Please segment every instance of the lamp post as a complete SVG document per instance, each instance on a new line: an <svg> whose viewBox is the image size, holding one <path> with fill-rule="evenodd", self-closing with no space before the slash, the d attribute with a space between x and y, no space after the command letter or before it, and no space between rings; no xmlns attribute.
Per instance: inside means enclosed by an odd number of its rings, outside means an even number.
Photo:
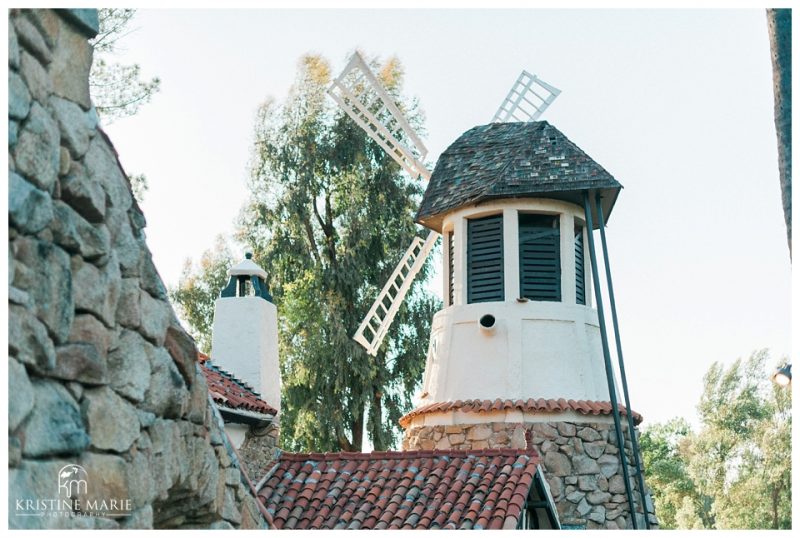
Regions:
<svg viewBox="0 0 800 538"><path fill-rule="evenodd" d="M781 386L787 386L791 385L792 378L791 369L791 363L788 363L783 366L777 369L776 371L772 376L772 381Z"/></svg>

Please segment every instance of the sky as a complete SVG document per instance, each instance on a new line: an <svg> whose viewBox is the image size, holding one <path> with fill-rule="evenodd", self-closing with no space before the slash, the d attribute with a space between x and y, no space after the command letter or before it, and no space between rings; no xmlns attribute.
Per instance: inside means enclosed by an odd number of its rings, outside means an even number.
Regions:
<svg viewBox="0 0 800 538"><path fill-rule="evenodd" d="M266 97L284 98L293 80L298 57L310 51L326 56L337 74L354 48L382 58L396 54L406 67L405 92L418 97L427 116L425 140L431 162L466 129L488 122L523 68L563 91L544 116L625 185L606 229L632 407L645 416L645 425L681 415L694 423L704 374L714 360L728 364L759 349L770 348L774 362L790 353L790 261L780 200L769 47L764 9L734 10L173 10L140 10L133 24L138 29L125 38L120 61L140 63L144 75L161 77L161 92L135 116L106 126L128 174L146 174L149 185L142 208L147 219L147 241L163 279L170 286L177 284L186 258L198 259L220 233L229 234L247 197L246 178L256 108ZM440 277L430 287L441 296Z"/></svg>

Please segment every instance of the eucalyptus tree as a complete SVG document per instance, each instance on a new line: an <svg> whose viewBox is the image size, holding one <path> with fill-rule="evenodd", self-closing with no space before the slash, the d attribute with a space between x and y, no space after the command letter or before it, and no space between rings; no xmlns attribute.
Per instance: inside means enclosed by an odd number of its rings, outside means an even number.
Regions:
<svg viewBox="0 0 800 538"><path fill-rule="evenodd" d="M227 282L227 271L236 261L232 253L232 247L223 235L217 237L213 247L204 252L196 264L190 259L186 260L178 286L169 290L170 300L177 306L181 318L189 325L188 330L195 340L200 351L210 355L213 318L215 301L223 287Z"/></svg>
<svg viewBox="0 0 800 538"><path fill-rule="evenodd" d="M412 407L412 398L422 379L432 317L441 304L427 289L426 278L431 269L428 262L412 288L376 358L369 356L351 337L415 234L423 233L413 222L423 185L410 178L325 95L332 78L329 63L321 56L307 55L299 59L296 79L283 103L269 100L259 107L256 117L249 183L250 197L239 218L237 240L253 249L255 261L267 270L272 294L278 307L282 389L281 443L284 449L326 451L362 451L366 435L377 450L396 446L399 418ZM190 269L173 295L181 310L197 313L206 321L187 320L196 328L208 331L210 310L192 304L195 300L212 301L201 290L192 289L217 279L218 289L224 285L224 274L199 279ZM416 101L402 96L403 69L394 57L381 64L373 62L384 85L419 131L424 118Z"/></svg>

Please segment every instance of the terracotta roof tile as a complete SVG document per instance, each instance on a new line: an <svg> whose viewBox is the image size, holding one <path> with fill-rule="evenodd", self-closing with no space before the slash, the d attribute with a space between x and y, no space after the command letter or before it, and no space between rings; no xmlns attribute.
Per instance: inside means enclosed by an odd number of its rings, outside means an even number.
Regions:
<svg viewBox="0 0 800 538"><path fill-rule="evenodd" d="M571 400L562 399L553 399L503 400L499 399L491 400L461 400L446 402L431 403L415 409L400 418L400 426L407 427L410 423L412 418L425 414L454 411L469 412L484 412L514 409L530 413L543 412L558 412L571 410L586 415L608 415L612 413L611 403L607 401ZM633 415L634 421L637 425L643 421L643 416L634 411ZM624 405L619 405L620 414L624 415L628 412Z"/></svg>
<svg viewBox="0 0 800 538"><path fill-rule="evenodd" d="M534 450L489 449L468 451L425 451L317 454L282 454L275 469L267 478L258 494L279 529L359 529L500 528L509 521L519 521L522 506L518 499L527 497L540 459ZM297 486L302 494L294 496L285 493ZM513 502L493 503L499 497L508 497ZM321 506L306 499L326 499Z"/></svg>
<svg viewBox="0 0 800 538"><path fill-rule="evenodd" d="M214 401L219 407L245 410L274 416L278 411L261 399L259 394L254 391L241 381L229 373L216 367L205 354L199 353L198 358L202 372L205 376L208 385L208 389Z"/></svg>

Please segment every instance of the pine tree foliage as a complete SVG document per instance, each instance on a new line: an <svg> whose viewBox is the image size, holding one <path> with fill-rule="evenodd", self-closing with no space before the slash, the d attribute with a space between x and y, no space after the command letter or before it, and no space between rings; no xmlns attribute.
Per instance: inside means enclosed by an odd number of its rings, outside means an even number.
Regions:
<svg viewBox="0 0 800 538"><path fill-rule="evenodd" d="M92 41L94 56L90 76L90 88L93 104L104 123L109 124L115 120L136 114L141 106L149 102L160 87L160 78L143 79L140 66L136 64L126 65L114 60L120 51L120 40L131 32L130 24L136 13L136 9L110 8L100 8L98 12L100 32Z"/></svg>

